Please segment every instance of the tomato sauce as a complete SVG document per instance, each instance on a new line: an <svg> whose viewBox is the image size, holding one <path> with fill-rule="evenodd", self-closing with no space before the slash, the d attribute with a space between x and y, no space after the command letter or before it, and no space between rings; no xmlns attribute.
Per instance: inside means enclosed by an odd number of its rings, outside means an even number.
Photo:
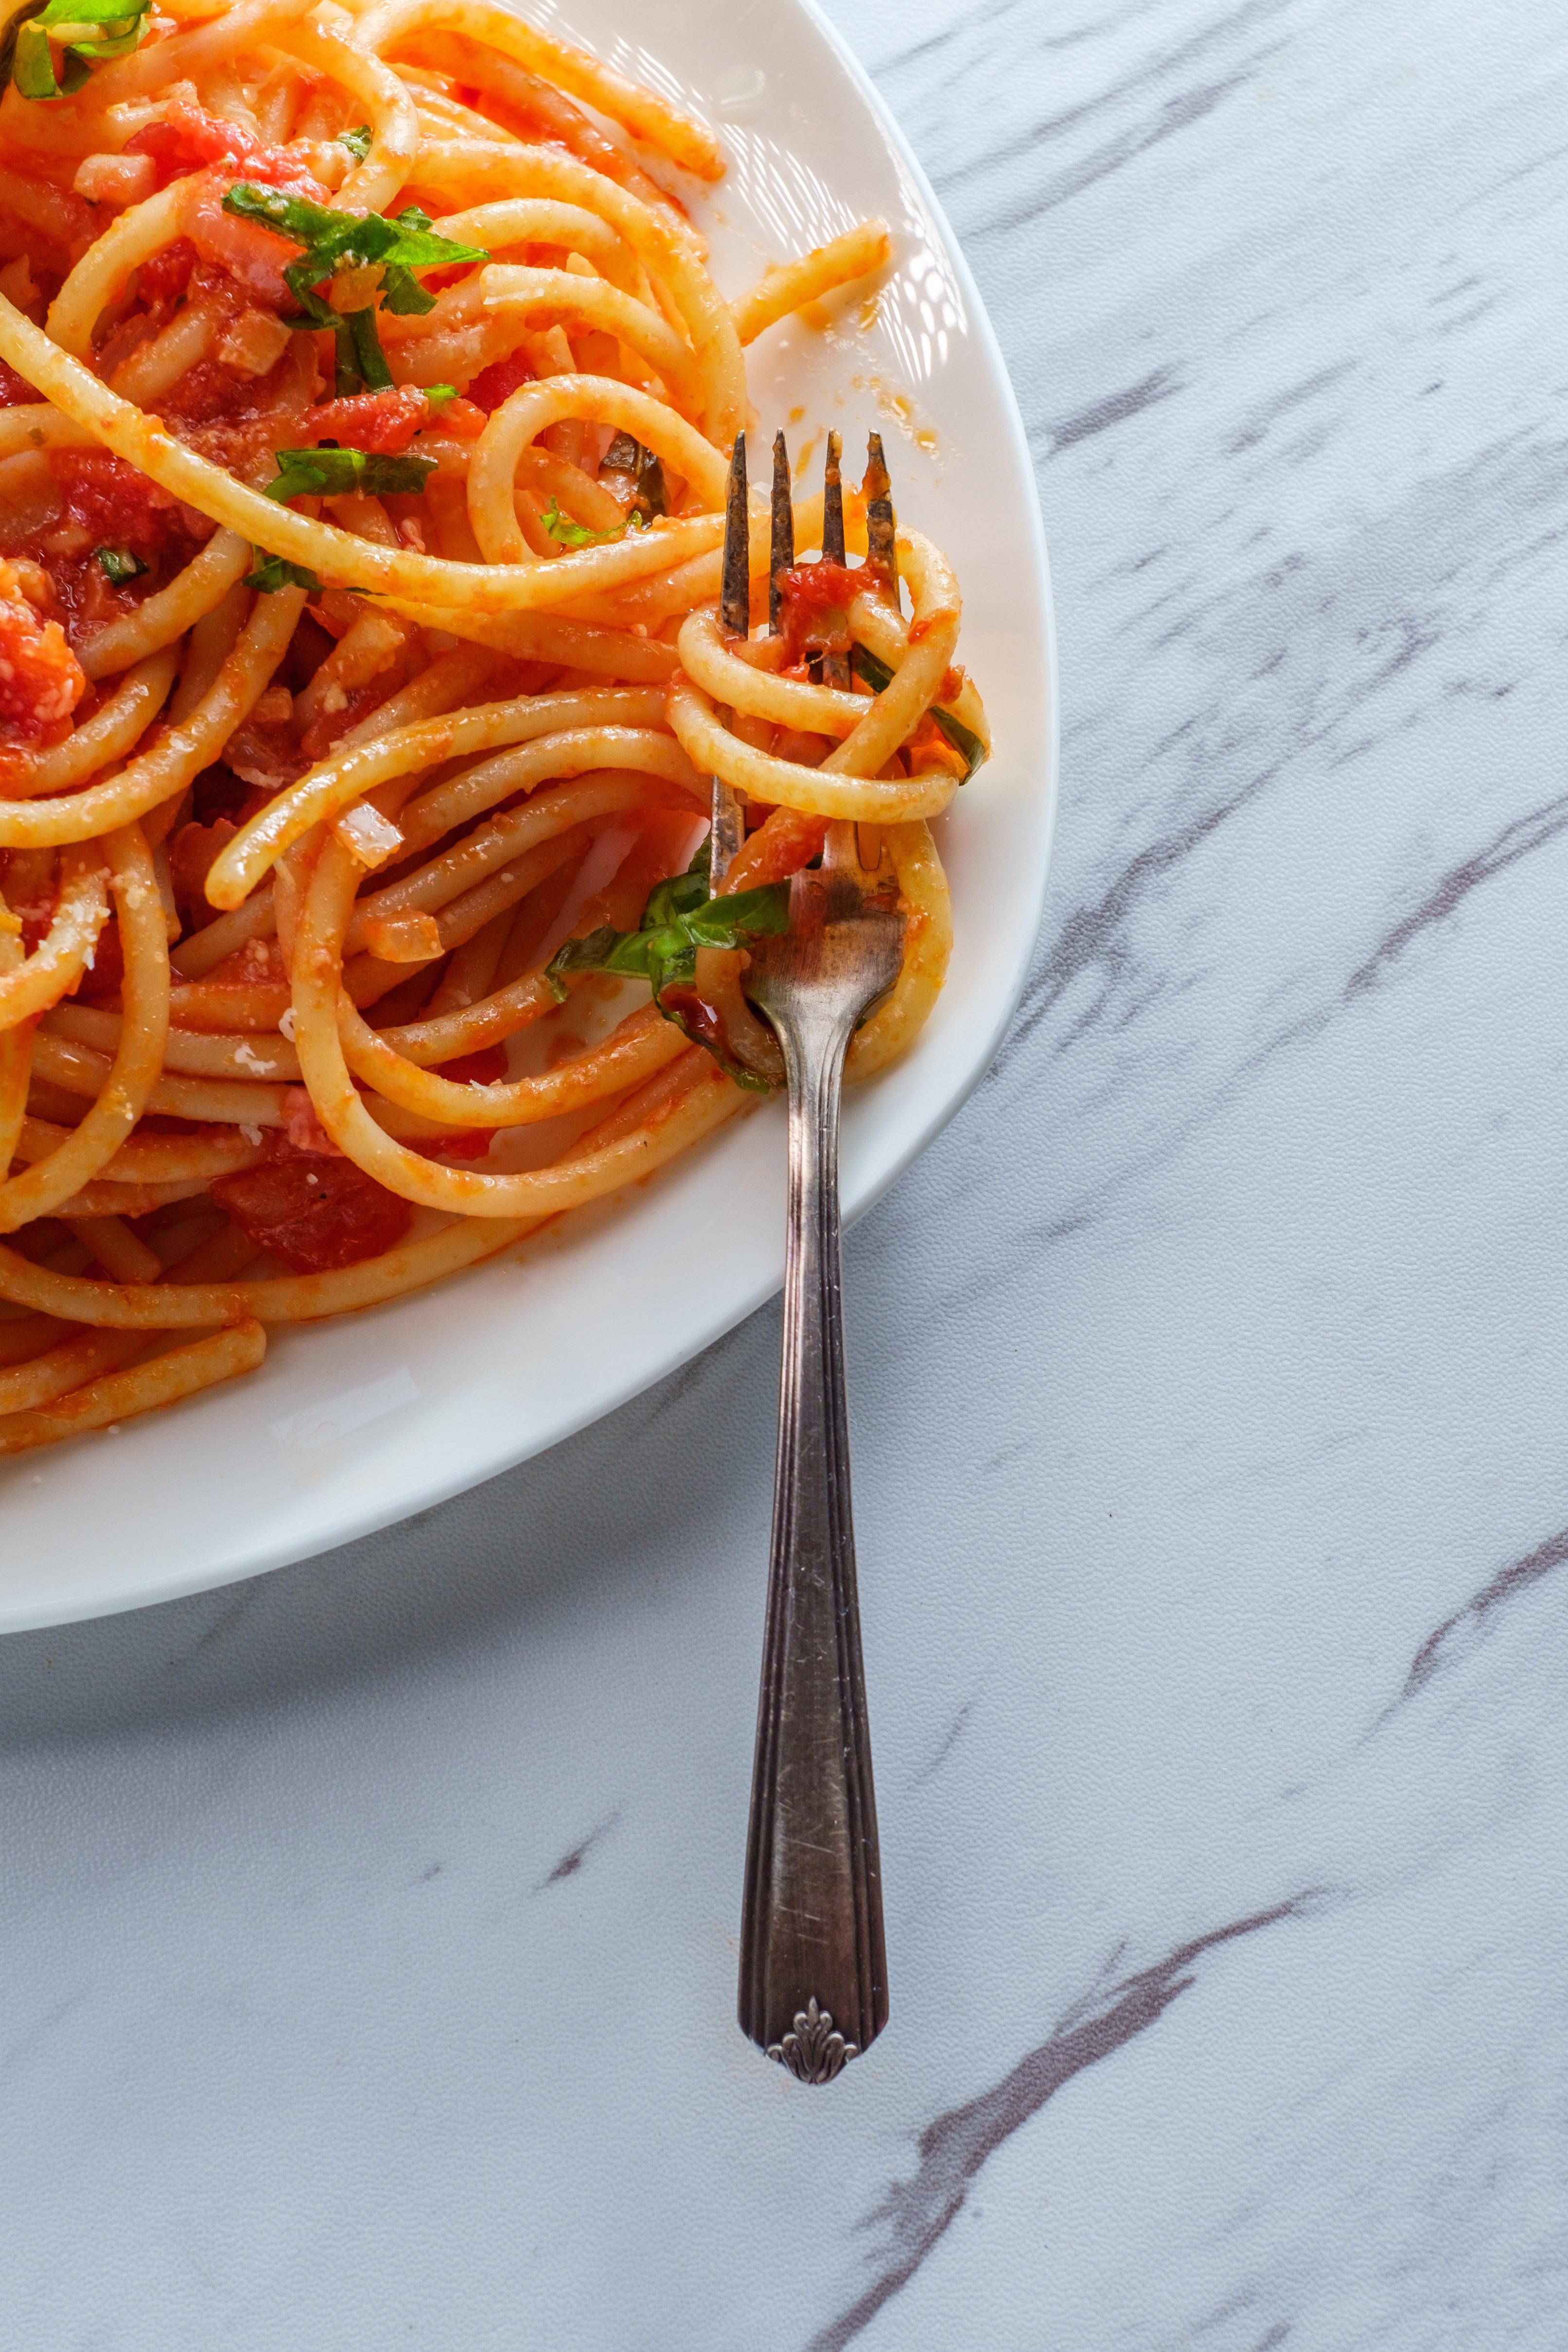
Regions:
<svg viewBox="0 0 1568 2352"><path fill-rule="evenodd" d="M69 992L82 1004L102 1008L119 1005L124 979L122 942L118 919L111 917L98 935L90 965L84 969L75 988Z"/></svg>
<svg viewBox="0 0 1568 2352"><path fill-rule="evenodd" d="M58 619L45 619L22 593L14 568L0 562L0 742L34 749L61 740L68 730L72 713L87 691L87 681Z"/></svg>
<svg viewBox="0 0 1568 2352"><path fill-rule="evenodd" d="M56 449L49 456L50 469L60 490L68 520L90 535L93 544L128 551L149 566L171 551L184 561L214 532L212 521L178 500L121 457L100 449Z"/></svg>
<svg viewBox="0 0 1568 2352"><path fill-rule="evenodd" d="M298 1151L284 1137L272 1141L267 1158L254 1167L215 1179L207 1189L237 1225L257 1244L295 1273L333 1272L382 1255L404 1240L413 1218L409 1204L374 1181L346 1158Z"/></svg>
<svg viewBox="0 0 1568 2352"><path fill-rule="evenodd" d="M770 1087L783 1082L783 1055L771 1028L763 1021L745 997L742 978L751 961L745 950L699 949L693 982L668 984L658 999L664 1010L679 1020L689 1034L707 1047L731 1074L744 1074Z"/></svg>
<svg viewBox="0 0 1568 2352"><path fill-rule="evenodd" d="M211 824L189 821L171 835L168 845L170 875L176 903L187 933L211 921L216 911L205 898L205 879L223 847L239 830L233 819L220 815Z"/></svg>
<svg viewBox="0 0 1568 2352"><path fill-rule="evenodd" d="M779 807L772 812L763 827L750 836L731 870L727 887L749 889L789 878L822 854L829 821L824 817Z"/></svg>
<svg viewBox="0 0 1568 2352"><path fill-rule="evenodd" d="M436 1074L452 1083L490 1085L503 1080L507 1075L507 1058L503 1046L493 1045L458 1057L438 1066Z"/></svg>
<svg viewBox="0 0 1568 2352"><path fill-rule="evenodd" d="M181 236L141 264L137 272L137 289L143 301L151 305L175 299L185 291L197 259L195 247L189 238Z"/></svg>
<svg viewBox="0 0 1568 2352"><path fill-rule="evenodd" d="M794 567L782 575L780 625L785 646L785 667L798 665L809 652L848 652L851 644L847 608L864 584L858 573L840 565L824 560Z"/></svg>
<svg viewBox="0 0 1568 2352"><path fill-rule="evenodd" d="M430 412L425 393L412 387L399 387L338 398L311 410L306 423L306 441L327 438L344 447L378 455L401 455L426 423Z"/></svg>
<svg viewBox="0 0 1568 2352"><path fill-rule="evenodd" d="M533 370L520 351L484 368L467 388L466 397L468 402L488 414L492 412L524 383L533 380Z"/></svg>
<svg viewBox="0 0 1568 2352"><path fill-rule="evenodd" d="M251 158L264 152L263 142L243 127L214 116L194 102L183 100L172 104L164 116L134 134L125 144L126 154L152 156L158 172L158 188L227 158L237 166L248 167Z"/></svg>

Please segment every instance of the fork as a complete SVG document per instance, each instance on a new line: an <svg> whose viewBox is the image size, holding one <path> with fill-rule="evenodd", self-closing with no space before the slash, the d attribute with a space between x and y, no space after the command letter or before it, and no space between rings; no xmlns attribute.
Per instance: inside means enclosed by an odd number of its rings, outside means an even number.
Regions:
<svg viewBox="0 0 1568 2352"><path fill-rule="evenodd" d="M879 2033L889 2016L879 1856L858 1607L843 1343L838 1160L840 1090L846 1052L856 1024L898 978L904 921L859 870L855 826L833 825L822 867L793 877L788 933L753 941L745 985L780 1038L788 1087L788 1194L780 1413L767 1606L744 1888L738 2005L742 2030L802 2082L828 2083ZM737 442L728 504L723 621L733 635L748 630L745 454ZM782 575L795 561L788 458L782 433L774 444L770 618L777 631ZM739 845L744 810L714 779L715 871ZM824 554L844 560L837 436L829 436ZM873 436L873 474L882 452Z"/></svg>

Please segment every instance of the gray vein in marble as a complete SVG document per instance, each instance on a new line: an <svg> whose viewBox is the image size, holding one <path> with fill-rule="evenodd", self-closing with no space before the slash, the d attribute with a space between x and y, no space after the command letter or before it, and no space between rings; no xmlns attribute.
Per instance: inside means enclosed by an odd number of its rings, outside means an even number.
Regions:
<svg viewBox="0 0 1568 2352"><path fill-rule="evenodd" d="M910 2179L895 2184L883 2204L863 2219L862 2228L889 2225L870 2284L839 2315L812 2336L805 2352L841 2352L911 2279L964 2207L972 2182L991 2157L1079 2074L1110 2055L1159 2021L1168 2006L1196 1981L1193 1965L1210 1950L1290 1919L1307 1916L1318 1899L1318 1890L1310 1890L1190 1940L1157 1964L1119 1982L1109 1994L1079 2004L1066 2014L1047 2040L1026 2056L994 2088L936 2117L920 2135L918 2169Z"/></svg>
<svg viewBox="0 0 1568 2352"><path fill-rule="evenodd" d="M616 1827L621 1817L621 1809L617 1808L562 1856L533 1891L537 1894L576 1874L581 1869L587 1856Z"/></svg>
<svg viewBox="0 0 1568 2352"><path fill-rule="evenodd" d="M934 1776L947 1761L966 1727L977 1701L978 1694L973 1694L958 1709L929 1759L914 1775L909 1784L911 1789L921 1786Z"/></svg>
<svg viewBox="0 0 1568 2352"><path fill-rule="evenodd" d="M228 1637L248 1616L256 1601L259 1587L254 1580L239 1586L238 1591L228 1598L194 1642L168 1660L170 1673L188 1671L211 1650Z"/></svg>
<svg viewBox="0 0 1568 2352"><path fill-rule="evenodd" d="M1390 967L1419 934L1446 920L1472 891L1558 837L1568 826L1568 796L1565 793L1506 825L1481 849L1447 872L1412 912L1401 919L1346 981L1343 992L1346 1002L1380 985Z"/></svg>
<svg viewBox="0 0 1568 2352"><path fill-rule="evenodd" d="M1030 437L1047 442L1049 455L1092 436L1139 414L1142 410L1185 389L1184 383L1174 367L1166 365L1158 368L1139 383L1042 428L1032 428Z"/></svg>
<svg viewBox="0 0 1568 2352"><path fill-rule="evenodd" d="M1460 583L1478 600L1531 555L1568 534L1568 443L1509 442L1416 488L1399 509L1334 549L1279 561L1203 606L1188 605L1165 636L1224 635L1235 683L1140 755L1146 769L1176 771L1176 814L1086 898L1057 918L1050 946L1032 970L1016 1018L985 1083L994 1085L1083 975L1098 974L1100 986L1077 1004L1050 1051L1062 1057L1097 1029L1123 1029L1181 983L1178 971L1152 970L1135 938L1134 919L1147 901L1240 813L1325 753L1341 765L1442 703L1444 688L1436 679L1396 710L1379 701L1436 648L1462 635L1467 617L1455 606ZM1050 1232L1076 1231L1126 1177L1157 1164L1235 1097L1236 1087L1384 978L1413 940L1458 909L1470 890L1554 839L1568 819L1560 800L1512 822L1431 885L1416 909L1398 915L1350 969L1314 976L1309 1003L1246 1052L1202 1097L1188 1097L1158 1145L1139 1151L1088 1200L1059 1209ZM1389 613L1390 573L1398 577L1402 609Z"/></svg>
<svg viewBox="0 0 1568 2352"><path fill-rule="evenodd" d="M1089 1227L1125 1187L1169 1163L1191 1140L1237 1103L1251 1082L1289 1049L1321 1036L1344 1008L1386 983L1403 955L1421 935L1447 920L1476 887L1496 877L1568 830L1567 793L1510 824L1489 844L1447 874L1416 908L1398 921L1342 983L1338 996L1315 1004L1280 1026L1249 1051L1224 1079L1201 1097L1194 1097L1162 1137L1095 1187L1092 1195L1031 1229L1031 1239L1046 1244L1064 1240ZM1057 947L1031 976L1019 1014L984 1085L991 1085L1026 1031L1043 1020L1077 973L1097 961L1110 971L1106 988L1065 1033L1056 1050L1066 1051L1106 1012L1110 988L1131 971L1131 956L1115 940L1116 928L1134 897L1165 868L1187 856L1253 794L1250 789L1235 801L1205 813L1185 832L1138 853L1098 909L1083 909L1065 925Z"/></svg>
<svg viewBox="0 0 1568 2352"><path fill-rule="evenodd" d="M1119 108L1124 101L1180 73L1233 36L1294 11L1300 0L1245 0L1245 5L1219 17L1186 39L1156 54L1087 100L1036 121L1013 142L984 146L973 162L949 173L950 185L1036 152L1042 142L1058 138ZM1039 34L1037 10L1029 0L1009 0L1009 5L987 12L999 28L1006 18L1006 32L994 31L993 38L1008 39L1016 52L1048 52L1052 47L1072 46L1114 28L1114 22L1089 28L1057 43ZM925 50L958 36L965 63L974 60L972 18L953 32L890 60L882 69L881 79L889 80Z"/></svg>
<svg viewBox="0 0 1568 2352"><path fill-rule="evenodd" d="M1243 72L1185 91L1164 101L1155 113L1109 141L1073 165L1047 180L1038 191L990 217L981 236L991 236L1012 234L1029 222L1063 205L1090 186L1136 160L1159 143L1198 122L1251 80L1251 74ZM1037 134L1032 134L1020 144L1019 154L1032 151ZM1258 62L1271 51L1259 52Z"/></svg>
<svg viewBox="0 0 1568 2352"><path fill-rule="evenodd" d="M964 16L960 22L891 55L879 68L879 79L886 80L895 74L952 53L966 60L976 49L975 33L984 30L987 39L1005 47L1016 23L1029 26L1035 49L1043 55L1070 49L1122 28L1160 9L1163 0L1133 0L1133 5L1093 24L1054 35L1038 29L1034 0L985 0Z"/></svg>
<svg viewBox="0 0 1568 2352"><path fill-rule="evenodd" d="M1253 407L1244 422L1224 443L1226 456L1236 457L1264 441L1268 426L1282 416L1357 372L1357 362L1350 359L1319 371Z"/></svg>
<svg viewBox="0 0 1568 2352"><path fill-rule="evenodd" d="M86 1986L62 1997L0 2053L0 2076L6 2074L21 2063L47 2040L57 2027L91 1998L95 1988Z"/></svg>
<svg viewBox="0 0 1568 2352"><path fill-rule="evenodd" d="M1416 1653L1396 1705L1403 1704L1426 1687L1434 1678L1467 1659L1489 1629L1495 1613L1568 1562L1568 1529L1563 1529L1525 1555L1506 1565L1459 1610L1445 1621L1426 1639Z"/></svg>
<svg viewBox="0 0 1568 2352"><path fill-rule="evenodd" d="M1058 113L1026 119L1011 136L994 137L973 159L936 173L936 184L945 194L961 192L967 183L994 181L1038 158L1045 147L1110 114L1114 114L1157 86L1186 71L1214 51L1295 10L1299 0L1248 0L1248 4L1218 18L1173 47L1148 59L1089 100ZM972 239L986 241L1015 232L1137 160L1163 142L1204 119L1254 79L1258 68L1286 46L1283 37L1246 51L1234 72L1178 90L1144 115L1033 188L1019 192L1008 184L1006 199L968 231ZM1031 46L1029 19L1021 9L1020 49ZM897 75L903 59L884 69L886 77Z"/></svg>

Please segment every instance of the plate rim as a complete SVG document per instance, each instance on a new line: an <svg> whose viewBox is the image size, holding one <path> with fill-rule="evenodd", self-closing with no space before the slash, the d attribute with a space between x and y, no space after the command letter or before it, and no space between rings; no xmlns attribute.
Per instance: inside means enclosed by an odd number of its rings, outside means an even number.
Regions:
<svg viewBox="0 0 1568 2352"><path fill-rule="evenodd" d="M845 1211L846 1230L879 1202L963 1108L989 1072L1021 997L1042 924L1058 816L1060 739L1058 644L1048 549L1027 437L1011 374L970 265L929 177L869 73L816 0L787 0L826 43L926 207L967 306L971 331L982 346L989 376L999 394L1013 455L1037 494L1027 503L1024 532L1042 625L1045 767L1039 849L1027 919L1017 925L1011 966L994 1001L993 1019L960 1078L949 1084L915 1121L903 1145ZM307 1540L259 1541L219 1562L173 1570L126 1590L17 1604L0 1595L0 1634L37 1631L165 1604L316 1559L441 1506L535 1458L615 1412L707 1350L778 1293L780 1280L771 1274L700 1329L640 1359L633 1373L545 1433L498 1453L485 1466L428 1476L416 1496L401 1494L385 1508L373 1503L322 1515Z"/></svg>

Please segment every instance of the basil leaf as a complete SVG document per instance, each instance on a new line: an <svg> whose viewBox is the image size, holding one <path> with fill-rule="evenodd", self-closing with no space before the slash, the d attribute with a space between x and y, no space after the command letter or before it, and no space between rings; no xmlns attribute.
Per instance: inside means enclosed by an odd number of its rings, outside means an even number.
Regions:
<svg viewBox="0 0 1568 2352"><path fill-rule="evenodd" d="M704 841L685 874L658 884L650 894L637 931L621 934L607 925L563 945L543 975L559 1001L566 997L566 974L598 970L621 977L647 978L661 1014L710 1051L736 1082L752 1090L772 1091L766 1079L732 1061L708 1038L695 1035L678 1001L666 1001L666 991L694 984L699 948L738 949L750 939L784 933L788 929L791 891L787 881L716 898L709 897L710 845Z"/></svg>
<svg viewBox="0 0 1568 2352"><path fill-rule="evenodd" d="M245 576L243 585L263 593L269 593L287 587L296 586L319 593L323 585L310 570L258 549L252 549L257 560L253 570Z"/></svg>
<svg viewBox="0 0 1568 2352"><path fill-rule="evenodd" d="M134 25L151 4L151 0L50 0L37 21L46 27L83 25L110 25L119 27Z"/></svg>
<svg viewBox="0 0 1568 2352"><path fill-rule="evenodd" d="M343 145L356 161L363 162L367 155L373 138L372 127L368 124L363 124L338 134L334 142Z"/></svg>
<svg viewBox="0 0 1568 2352"><path fill-rule="evenodd" d="M149 567L130 551L101 546L94 550L95 558L103 574L111 585L120 586L145 574Z"/></svg>
<svg viewBox="0 0 1568 2352"><path fill-rule="evenodd" d="M393 378L377 334L374 310L368 308L342 316L331 313L335 337L334 358L334 394L338 398L351 396L362 392L392 389Z"/></svg>
<svg viewBox="0 0 1568 2352"><path fill-rule="evenodd" d="M53 100L67 94L56 78L52 52L46 35L31 23L19 27L14 52L13 80L22 98L37 101Z"/></svg>
<svg viewBox="0 0 1568 2352"><path fill-rule="evenodd" d="M563 547L575 550L595 545L617 541L624 538L628 523L623 523L605 531L595 531L578 525L563 514L553 497L542 521L546 532ZM633 528L644 528L641 520L634 516L627 519Z"/></svg>
<svg viewBox="0 0 1568 2352"><path fill-rule="evenodd" d="M44 102L77 93L87 82L93 63L129 53L140 44L150 0L47 0L47 6L27 8L13 17L0 47L0 86L13 79L21 97ZM60 51L58 75L48 31L95 27L103 27L98 37L70 41Z"/></svg>
<svg viewBox="0 0 1568 2352"><path fill-rule="evenodd" d="M274 229L304 248L304 262L291 267L301 271L308 264L314 273L303 281L310 286L331 276L335 268L383 264L398 270L488 261L489 252L449 240L434 232L429 216L416 206L408 206L392 221L374 212L361 215L335 212L272 188L239 182L223 198L223 210Z"/></svg>
<svg viewBox="0 0 1568 2352"><path fill-rule="evenodd" d="M675 876L671 882L661 882L649 897L643 920L650 931L658 931L671 922L679 922L683 915L689 915L708 898L708 869L703 865L703 873L686 873Z"/></svg>
<svg viewBox="0 0 1568 2352"><path fill-rule="evenodd" d="M339 396L390 387L393 380L375 328L374 305L343 315L314 289L343 270L381 265L380 301L395 315L423 315L434 308L436 300L411 274L415 268L489 260L488 252L443 237L433 230L429 215L412 205L392 220L374 212L362 215L335 212L278 190L241 182L224 195L223 208L236 216L259 222L304 248L300 258L284 268L283 277L306 319L314 326L333 329L336 340L335 393ZM355 132L343 135L342 144L360 136Z"/></svg>
<svg viewBox="0 0 1568 2352"><path fill-rule="evenodd" d="M928 712L945 739L966 762L966 772L963 781L966 783L988 757L987 748L978 736L946 709L933 704ZM852 669L879 694L891 683L895 673L868 648L857 643L852 651Z"/></svg>
<svg viewBox="0 0 1568 2352"><path fill-rule="evenodd" d="M275 453L279 474L263 494L280 502L300 495L322 496L374 495L422 492L429 476L436 468L436 460L414 457L376 455L330 445L317 448L282 449Z"/></svg>
<svg viewBox="0 0 1568 2352"><path fill-rule="evenodd" d="M456 385L443 383L424 388L426 400L432 407L440 407L458 397Z"/></svg>
<svg viewBox="0 0 1568 2352"><path fill-rule="evenodd" d="M388 263L384 267L381 291L384 308L395 315L425 315L435 309L437 298L423 288L405 265Z"/></svg>
<svg viewBox="0 0 1568 2352"><path fill-rule="evenodd" d="M706 896L706 877L690 872L654 889L637 931L619 934L608 926L563 944L544 975L560 996L563 996L563 976L575 971L600 971L649 980L657 1000L671 982L693 980L698 948L735 949L752 938L783 934L788 929L790 896L789 883L777 883L715 898ZM689 886L695 884L703 895L694 898Z"/></svg>
<svg viewBox="0 0 1568 2352"><path fill-rule="evenodd" d="M29 0L11 16L0 39L0 89L12 80L18 37L25 26L40 15L44 0Z"/></svg>

